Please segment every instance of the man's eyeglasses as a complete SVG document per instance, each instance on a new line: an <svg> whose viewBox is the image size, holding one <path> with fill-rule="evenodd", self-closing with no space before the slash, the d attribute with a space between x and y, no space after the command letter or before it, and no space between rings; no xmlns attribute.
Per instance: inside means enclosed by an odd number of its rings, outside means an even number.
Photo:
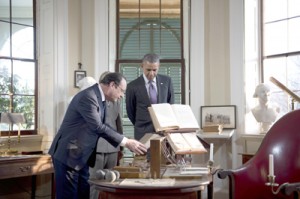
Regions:
<svg viewBox="0 0 300 199"><path fill-rule="evenodd" d="M119 88L122 93L125 94L125 90L124 90L118 85L116 85L116 88Z"/></svg>

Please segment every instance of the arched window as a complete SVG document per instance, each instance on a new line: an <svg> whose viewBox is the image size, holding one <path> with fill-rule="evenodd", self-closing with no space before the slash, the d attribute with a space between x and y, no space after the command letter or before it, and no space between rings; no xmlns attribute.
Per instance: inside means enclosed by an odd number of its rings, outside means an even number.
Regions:
<svg viewBox="0 0 300 199"><path fill-rule="evenodd" d="M183 54L183 4L182 0L117 0L117 50L116 71L119 71L125 75L128 83L142 74L141 65L141 60L146 53L155 53L161 56L159 73L167 75L172 78L175 94L175 103L185 103L185 89L184 80L185 64ZM133 137L133 126L127 117L125 99L122 102L123 128L125 133L131 133L125 136L129 137Z"/></svg>

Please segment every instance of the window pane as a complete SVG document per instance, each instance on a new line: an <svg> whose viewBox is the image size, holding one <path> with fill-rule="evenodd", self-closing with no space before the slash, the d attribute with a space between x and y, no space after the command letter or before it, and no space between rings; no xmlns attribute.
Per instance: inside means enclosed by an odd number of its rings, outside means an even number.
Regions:
<svg viewBox="0 0 300 199"><path fill-rule="evenodd" d="M152 1L146 0L140 0L140 16L141 20L143 20L149 18L160 18L160 0L150 0Z"/></svg>
<svg viewBox="0 0 300 199"><path fill-rule="evenodd" d="M0 52L0 56L5 56L9 57L10 55L10 28L9 23L2 22L0 21Z"/></svg>
<svg viewBox="0 0 300 199"><path fill-rule="evenodd" d="M287 86L287 73L286 67L287 63L286 62L286 58L271 58L273 59L268 59L264 61L264 76L265 82L270 84L271 88L271 91L273 91L270 96L270 101L274 102L279 105L281 110L280 111L281 113L286 112L289 110L288 100L289 100L288 96L284 91L274 84L273 84L268 80L271 76L275 78L279 81L284 85Z"/></svg>
<svg viewBox="0 0 300 199"><path fill-rule="evenodd" d="M135 57L141 58L141 56L139 52L139 39L140 41L139 35L139 31L137 30L130 30L126 29L124 30L120 30L119 34L120 34L119 50L120 54L120 56L119 54L120 59L124 59L137 58Z"/></svg>
<svg viewBox="0 0 300 199"><path fill-rule="evenodd" d="M9 60L4 59L0 59L0 94L8 94L10 93L11 79L11 61Z"/></svg>
<svg viewBox="0 0 300 199"><path fill-rule="evenodd" d="M268 78L265 80L268 80L270 76L274 77L279 81L286 87L300 97L300 57L299 55L297 56L290 56L286 58L277 58L269 59L266 61L264 63L265 78ZM274 95L271 95L271 99L275 101L282 107L282 111L286 112L291 110L291 96L288 94L283 90L277 86L273 84L271 84L273 92L274 90Z"/></svg>
<svg viewBox="0 0 300 199"><path fill-rule="evenodd" d="M296 55L298 56L289 56L287 59L287 84L288 88L294 92L298 92L298 96L300 96L299 94L300 86L300 55Z"/></svg>
<svg viewBox="0 0 300 199"><path fill-rule="evenodd" d="M33 9L32 0L12 0L12 22L29 25L33 26Z"/></svg>
<svg viewBox="0 0 300 199"><path fill-rule="evenodd" d="M179 63L161 63L159 71L159 74L163 74L171 77L173 85L175 98L175 103L181 104L182 85L181 86L182 77L181 64Z"/></svg>
<svg viewBox="0 0 300 199"><path fill-rule="evenodd" d="M33 36L34 38L33 29L33 28L20 25L14 25L13 23L12 27L13 31L12 42L12 57L34 59L34 41Z"/></svg>
<svg viewBox="0 0 300 199"><path fill-rule="evenodd" d="M139 27L139 19L137 18L120 18L120 30L124 31L124 29L129 29L127 30L134 29L138 29Z"/></svg>
<svg viewBox="0 0 300 199"><path fill-rule="evenodd" d="M119 0L119 11L120 29L125 28L134 28L134 27L135 25L139 25L139 0L129 0L131 1L125 0ZM139 28L140 27L135 27L135 28Z"/></svg>
<svg viewBox="0 0 300 199"><path fill-rule="evenodd" d="M10 21L9 16L10 16L9 7L9 0L0 0L0 11L1 9L0 16L0 20L9 21Z"/></svg>
<svg viewBox="0 0 300 199"><path fill-rule="evenodd" d="M287 0L264 0L263 10L264 18L264 22L267 22L279 20L285 18L287 18Z"/></svg>
<svg viewBox="0 0 300 199"><path fill-rule="evenodd" d="M140 59L147 53L155 53L160 54L160 56L166 59L181 59L181 29L180 0L171 1L169 0L163 0L160 4L160 0L150 1L140 1L141 15L136 15L135 13L130 17L129 13L130 9L126 5L125 1L121 0L120 3L121 12L125 12L124 10L128 11L125 17L120 19L119 39L119 59ZM160 15L160 9L164 8L166 12L175 12L178 14L173 14L172 17L165 15ZM133 1L128 1L127 4L133 4ZM134 17L140 17L140 19L134 19ZM131 6L136 9L134 5ZM119 14L122 18L123 15ZM166 18L160 18L164 16ZM138 3L138 1L134 3Z"/></svg>
<svg viewBox="0 0 300 199"><path fill-rule="evenodd" d="M161 20L163 25L165 23L170 24L170 23L167 21L171 19L171 20L178 23L171 24L171 29L172 28L180 28L180 24L178 18L179 20L181 16L180 7L181 3L180 0L161 0ZM172 20L173 19L178 19L176 20Z"/></svg>
<svg viewBox="0 0 300 199"><path fill-rule="evenodd" d="M162 58L167 59L180 59L181 57L181 36L180 29L165 29L161 31L161 52L160 54Z"/></svg>
<svg viewBox="0 0 300 199"><path fill-rule="evenodd" d="M265 27L264 36L264 43L265 41L264 50L264 56L266 56L274 54L279 54L287 52L288 48L287 47L287 21L279 21L281 22L265 24L264 29Z"/></svg>
<svg viewBox="0 0 300 199"><path fill-rule="evenodd" d="M14 76L13 78L14 84L14 92L15 94L19 94L34 95L35 81L34 70L35 72L35 63L33 62L18 61L14 61L13 64L13 68L14 68L13 72Z"/></svg>
<svg viewBox="0 0 300 199"><path fill-rule="evenodd" d="M23 125L24 129L29 129L33 130L34 128L34 118L35 110L34 112L35 103L34 96L16 96L15 95L13 104L14 106L14 112L19 113L24 113L24 116L26 120L25 126L24 127Z"/></svg>
<svg viewBox="0 0 300 199"><path fill-rule="evenodd" d="M297 16L300 16L300 1L298 0L288 0L288 16L289 18Z"/></svg>
<svg viewBox="0 0 300 199"><path fill-rule="evenodd" d="M300 51L300 17L296 18L294 18L289 20L288 27L288 52ZM300 11L300 6L299 9Z"/></svg>
<svg viewBox="0 0 300 199"><path fill-rule="evenodd" d="M1 95L0 98L0 104L1 104L0 108L0 112L9 112L10 102L10 97L7 93L7 95Z"/></svg>
<svg viewBox="0 0 300 199"><path fill-rule="evenodd" d="M140 48L141 58L145 55L143 54L151 53L151 52L155 53L160 54L161 39L160 34L161 34L160 30L152 29L148 29L150 30L142 30L140 31L141 35L140 34L141 39L140 44Z"/></svg>

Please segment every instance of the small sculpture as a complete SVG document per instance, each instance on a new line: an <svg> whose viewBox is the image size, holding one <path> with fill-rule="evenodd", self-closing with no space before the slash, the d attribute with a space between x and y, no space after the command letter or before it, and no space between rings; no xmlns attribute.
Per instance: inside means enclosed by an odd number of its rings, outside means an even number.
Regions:
<svg viewBox="0 0 300 199"><path fill-rule="evenodd" d="M256 88L253 97L258 99L259 104L251 110L253 115L258 123L260 123L261 127L261 133L266 133L269 129L272 124L277 118L278 114L280 110L279 107L277 107L271 104L269 98L270 92L270 88L267 84L261 83Z"/></svg>

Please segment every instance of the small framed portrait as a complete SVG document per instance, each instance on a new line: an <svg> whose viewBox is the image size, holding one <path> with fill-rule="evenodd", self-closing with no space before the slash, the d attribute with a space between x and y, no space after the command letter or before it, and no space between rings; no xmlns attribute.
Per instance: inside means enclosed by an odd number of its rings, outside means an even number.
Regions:
<svg viewBox="0 0 300 199"><path fill-rule="evenodd" d="M234 105L225 105L223 106L201 106L201 128L208 126L219 125L223 125L223 129L235 129L236 127L236 106Z"/></svg>
<svg viewBox="0 0 300 199"><path fill-rule="evenodd" d="M74 86L75 88L79 88L79 84L78 84L80 80L84 78L85 76L86 78L86 71L80 70L75 70L74 73Z"/></svg>

